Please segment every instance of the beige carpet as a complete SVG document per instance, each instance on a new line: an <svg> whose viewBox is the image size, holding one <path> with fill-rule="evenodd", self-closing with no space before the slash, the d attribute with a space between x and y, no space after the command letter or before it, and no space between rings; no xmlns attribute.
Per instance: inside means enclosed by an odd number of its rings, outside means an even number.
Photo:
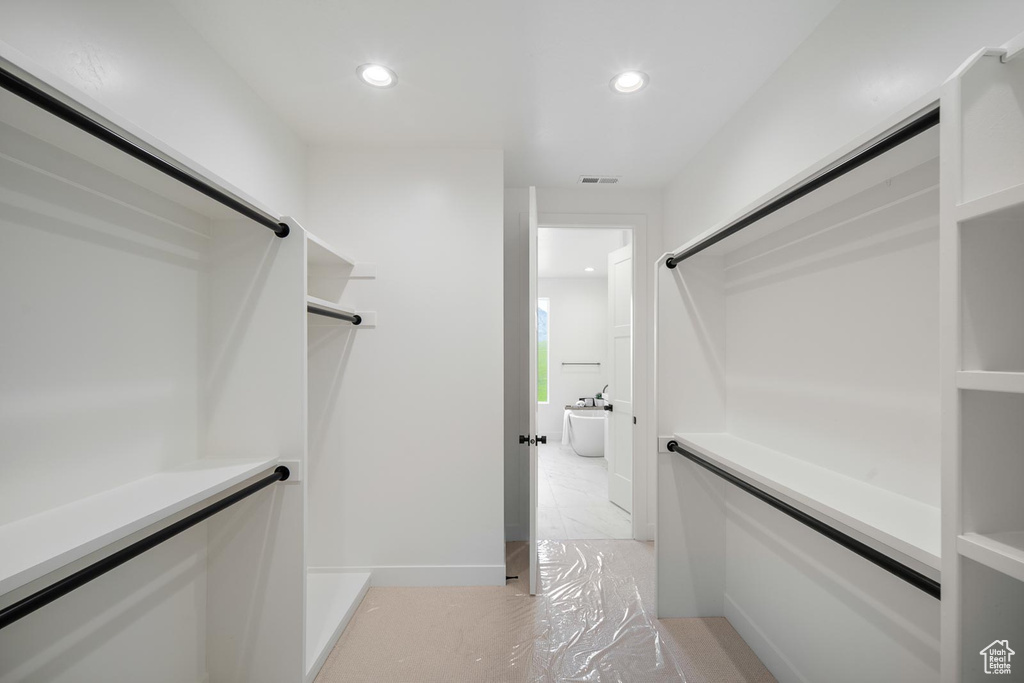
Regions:
<svg viewBox="0 0 1024 683"><path fill-rule="evenodd" d="M529 597L526 579L527 554L525 544L508 544L508 572L523 577L503 587L417 588L372 587L317 678L317 683L451 683L602 681L629 683L775 683L772 676L724 618L654 620L654 545L629 541L544 541L541 546L541 596Z"/></svg>

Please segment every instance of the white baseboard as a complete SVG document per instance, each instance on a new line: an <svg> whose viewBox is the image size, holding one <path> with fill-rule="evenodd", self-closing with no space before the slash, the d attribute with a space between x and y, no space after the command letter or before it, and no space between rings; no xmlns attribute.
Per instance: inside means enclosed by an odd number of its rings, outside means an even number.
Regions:
<svg viewBox="0 0 1024 683"><path fill-rule="evenodd" d="M505 564L500 565L455 565L429 566L349 566L335 568L340 571L357 572L370 572L372 575L371 586L410 586L425 587L448 586L505 586Z"/></svg>
<svg viewBox="0 0 1024 683"><path fill-rule="evenodd" d="M780 683L811 683L808 679L799 673L791 662L773 642L764 631L755 624L749 616L729 595L724 594L724 615L743 639Z"/></svg>

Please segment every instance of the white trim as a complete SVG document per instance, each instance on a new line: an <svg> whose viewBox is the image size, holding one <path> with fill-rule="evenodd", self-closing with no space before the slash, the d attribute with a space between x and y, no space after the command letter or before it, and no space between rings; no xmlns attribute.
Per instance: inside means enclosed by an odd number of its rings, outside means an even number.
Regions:
<svg viewBox="0 0 1024 683"><path fill-rule="evenodd" d="M505 564L498 565L422 565L392 566L349 566L333 568L310 568L310 572L325 570L343 572L368 572L372 573L371 586L435 587L448 586L505 586Z"/></svg>
<svg viewBox="0 0 1024 683"><path fill-rule="evenodd" d="M961 438L960 392L956 386L956 373L961 364L961 314L959 229L955 221L956 206L961 203L961 75L987 52L983 50L968 60L944 83L941 101L940 144L939 299L940 325L939 331L940 357L940 511L942 518L941 560L942 598L940 605L940 679L946 683L958 682L962 676L960 563L955 540L962 533L960 492Z"/></svg>

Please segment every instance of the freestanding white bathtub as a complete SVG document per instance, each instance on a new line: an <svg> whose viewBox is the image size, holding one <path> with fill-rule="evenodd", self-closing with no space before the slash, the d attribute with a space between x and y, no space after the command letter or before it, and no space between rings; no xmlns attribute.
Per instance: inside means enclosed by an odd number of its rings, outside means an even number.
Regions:
<svg viewBox="0 0 1024 683"><path fill-rule="evenodd" d="M607 413L603 410L570 410L567 422L569 437L569 444L577 455L584 457L603 457L605 452L606 418Z"/></svg>

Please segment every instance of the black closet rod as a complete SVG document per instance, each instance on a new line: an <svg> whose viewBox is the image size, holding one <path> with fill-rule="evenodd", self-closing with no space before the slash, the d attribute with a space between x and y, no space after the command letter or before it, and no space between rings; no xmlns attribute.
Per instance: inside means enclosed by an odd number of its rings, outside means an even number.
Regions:
<svg viewBox="0 0 1024 683"><path fill-rule="evenodd" d="M0 628L4 628L24 617L162 543L275 482L287 480L290 475L289 468L279 465L273 473L249 485L126 547L0 610Z"/></svg>
<svg viewBox="0 0 1024 683"><path fill-rule="evenodd" d="M307 303L307 312L313 314L345 321L350 322L355 326L361 325L362 320L361 316L357 314L349 314L322 308Z"/></svg>
<svg viewBox="0 0 1024 683"><path fill-rule="evenodd" d="M183 169L140 145L117 131L79 111L57 98L0 66L0 86L39 107L174 179L198 191L206 196L270 229L279 237L286 237L290 231L288 226L247 202L216 188L192 173Z"/></svg>
<svg viewBox="0 0 1024 683"><path fill-rule="evenodd" d="M670 256L666 261L666 266L672 270L682 261L708 248L848 173L938 124L940 120L940 110L936 108L931 110L882 138L855 152L850 156L828 169L800 184L686 249Z"/></svg>
<svg viewBox="0 0 1024 683"><path fill-rule="evenodd" d="M801 510L740 478L698 455L687 450L673 440L667 443L668 450L683 456L822 535L826 537L931 596L941 600L941 587L940 583L862 542L834 528Z"/></svg>

